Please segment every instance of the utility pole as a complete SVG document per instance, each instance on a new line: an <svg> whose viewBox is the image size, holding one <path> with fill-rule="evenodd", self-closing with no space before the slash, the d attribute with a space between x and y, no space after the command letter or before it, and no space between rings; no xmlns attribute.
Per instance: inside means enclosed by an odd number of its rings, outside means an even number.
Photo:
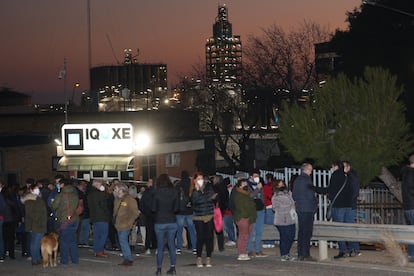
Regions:
<svg viewBox="0 0 414 276"><path fill-rule="evenodd" d="M59 72L58 78L61 79L63 78L63 85L64 103L65 123L67 124L68 122L68 104L66 88L66 83L67 65L67 60L68 59L64 58L64 63L63 68L64 69Z"/></svg>

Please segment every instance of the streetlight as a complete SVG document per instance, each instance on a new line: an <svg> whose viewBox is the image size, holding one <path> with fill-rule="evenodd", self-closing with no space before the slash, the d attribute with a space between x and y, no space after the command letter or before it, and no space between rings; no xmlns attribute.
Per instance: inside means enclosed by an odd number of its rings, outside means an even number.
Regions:
<svg viewBox="0 0 414 276"><path fill-rule="evenodd" d="M146 156L147 160L147 180L149 180L150 176L150 169L149 150L151 146L152 142L152 140L151 135L147 132L142 131L138 133L135 139L135 155L138 151L142 156Z"/></svg>
<svg viewBox="0 0 414 276"><path fill-rule="evenodd" d="M76 87L77 89L80 85L79 83L75 83L73 86L73 89L71 99L70 104L74 104L75 102L74 103L74 98Z"/></svg>

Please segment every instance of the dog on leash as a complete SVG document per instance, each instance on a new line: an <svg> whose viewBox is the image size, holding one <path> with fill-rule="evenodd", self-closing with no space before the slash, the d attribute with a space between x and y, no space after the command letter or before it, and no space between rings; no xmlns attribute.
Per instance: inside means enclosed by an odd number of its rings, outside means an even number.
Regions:
<svg viewBox="0 0 414 276"><path fill-rule="evenodd" d="M44 236L41 241L42 264L44 268L48 266L50 264L51 267L56 267L57 263L58 240L59 236L58 233L54 232L50 232L50 233Z"/></svg>

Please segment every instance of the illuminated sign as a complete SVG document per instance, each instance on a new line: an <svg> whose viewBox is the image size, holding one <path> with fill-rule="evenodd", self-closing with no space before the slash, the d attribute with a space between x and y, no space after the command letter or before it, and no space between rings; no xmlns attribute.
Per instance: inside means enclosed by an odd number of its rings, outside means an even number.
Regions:
<svg viewBox="0 0 414 276"><path fill-rule="evenodd" d="M65 155L109 155L113 154L120 155L125 155L133 153L133 129L131 124L121 123L108 124L102 123L104 124L65 124L62 128L62 137L63 151Z"/></svg>

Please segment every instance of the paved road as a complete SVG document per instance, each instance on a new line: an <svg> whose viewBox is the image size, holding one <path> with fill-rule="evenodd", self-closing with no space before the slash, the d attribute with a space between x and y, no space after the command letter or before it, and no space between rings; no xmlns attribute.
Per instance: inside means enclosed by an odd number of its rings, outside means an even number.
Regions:
<svg viewBox="0 0 414 276"><path fill-rule="evenodd" d="M232 275L253 275L257 276L276 275L316 275L320 276L327 275L362 275L366 276L393 275L414 275L414 266L400 267L394 264L391 256L385 252L377 251L364 251L362 256L335 261L331 260L323 262L281 262L278 256L278 248L263 250L270 255L265 258L256 258L252 260L242 262L236 260L236 252L234 246L223 252L213 252L213 268L196 268L195 259L191 252L185 251L177 257L177 275L205 276ZM109 251L109 257L105 259L98 259L92 256L92 251L87 248L80 248L80 265L59 265L55 268L43 268L39 266L32 266L30 261L20 257L15 260L6 259L4 263L0 263L0 275L16 275L33 276L38 275L81 276L96 275L104 276L109 275L135 275L154 275L156 268L154 255L141 255L136 257L133 267L125 267L116 265L122 261L117 251ZM164 253L163 276L169 265L168 254ZM312 248L312 255L318 257L317 248ZM329 253L330 256L336 255L336 250L331 249ZM142 252L142 248L138 248L138 252Z"/></svg>

